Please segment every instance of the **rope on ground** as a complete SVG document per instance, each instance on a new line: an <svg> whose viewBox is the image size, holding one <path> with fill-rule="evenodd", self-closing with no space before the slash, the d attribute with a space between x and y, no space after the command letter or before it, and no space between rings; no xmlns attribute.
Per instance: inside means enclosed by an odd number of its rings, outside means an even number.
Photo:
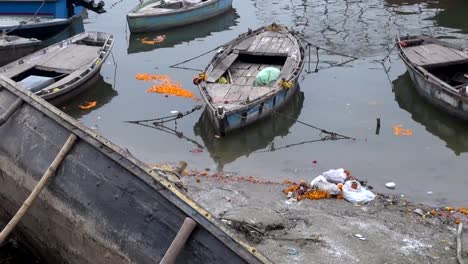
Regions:
<svg viewBox="0 0 468 264"><path fill-rule="evenodd" d="M458 227L457 238L457 257L459 264L464 264L464 261L462 255L462 241L461 237L463 230L463 223L460 222Z"/></svg>
<svg viewBox="0 0 468 264"><path fill-rule="evenodd" d="M177 68L182 69L197 70L195 69L183 67L178 67L178 66L194 60L199 58L212 52L220 48L222 46L218 46L208 51L196 56L178 63L168 66L171 68Z"/></svg>
<svg viewBox="0 0 468 264"><path fill-rule="evenodd" d="M184 112L178 112L172 115L161 117L149 119L140 120L128 121L124 121L124 122L137 124L149 122L153 122L154 125L160 125L167 122L176 120L184 117L198 110L202 109L202 105L197 105L192 109L188 111Z"/></svg>

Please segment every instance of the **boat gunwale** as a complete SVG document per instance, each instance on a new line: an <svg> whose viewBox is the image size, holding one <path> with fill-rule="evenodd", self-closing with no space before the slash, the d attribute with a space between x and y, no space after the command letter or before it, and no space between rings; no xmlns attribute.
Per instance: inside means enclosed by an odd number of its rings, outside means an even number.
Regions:
<svg viewBox="0 0 468 264"><path fill-rule="evenodd" d="M103 154L127 170L134 176L148 185L184 213L189 216L241 258L248 262L255 260L260 263L272 263L269 259L257 250L256 248L241 240L235 234L222 224L219 220L184 193L174 184L163 177L162 173L174 173L176 172L157 169L152 169L129 153L94 131L88 128L33 93L19 88L15 82L0 73L0 92L5 89L27 103L30 107L34 108L60 125L67 130L74 134L80 139L89 144ZM156 188L155 182L164 187L165 188ZM144 177L145 174L150 177ZM106 151L104 147L108 148Z"/></svg>
<svg viewBox="0 0 468 264"><path fill-rule="evenodd" d="M464 96L457 90L450 85L444 82L440 79L422 67L415 64L409 59L404 51L405 47L402 47L401 43L401 39L399 36L397 39L397 46L399 50L399 56L403 61L411 70L420 75L424 79L428 82L430 82L436 85L438 89L443 90L447 92L452 96L456 97L457 99L468 103L468 96ZM452 48L457 46L450 43L443 42L429 37L421 36L414 36L419 37L423 40L431 41L435 40L436 44Z"/></svg>
<svg viewBox="0 0 468 264"><path fill-rule="evenodd" d="M137 6L133 9L127 14L127 19L139 18L150 17L161 17L167 15L179 14L184 13L190 12L194 10L199 9L206 6L207 5L214 4L212 3L223 1L221 0L208 0L192 6L191 6L187 8L182 8L176 9L162 13L138 13L137 11L153 3L147 3L149 4L139 7ZM154 8L157 9L159 8Z"/></svg>

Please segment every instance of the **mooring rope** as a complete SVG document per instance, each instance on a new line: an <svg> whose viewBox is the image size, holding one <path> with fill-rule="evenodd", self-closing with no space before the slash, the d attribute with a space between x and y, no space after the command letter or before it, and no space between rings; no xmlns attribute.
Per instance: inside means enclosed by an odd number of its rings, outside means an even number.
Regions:
<svg viewBox="0 0 468 264"><path fill-rule="evenodd" d="M208 51L196 56L183 61L169 66L171 68L175 68L186 69L195 70L195 69L183 67L178 67L178 66L194 60L199 58L212 52L222 47L223 46L218 46Z"/></svg>
<svg viewBox="0 0 468 264"><path fill-rule="evenodd" d="M160 125L164 123L180 119L198 110L202 109L203 105L197 105L192 109L188 111L184 112L179 112L175 114L167 116L148 119L129 121L125 121L123 122L138 124L150 122L153 122L154 125Z"/></svg>

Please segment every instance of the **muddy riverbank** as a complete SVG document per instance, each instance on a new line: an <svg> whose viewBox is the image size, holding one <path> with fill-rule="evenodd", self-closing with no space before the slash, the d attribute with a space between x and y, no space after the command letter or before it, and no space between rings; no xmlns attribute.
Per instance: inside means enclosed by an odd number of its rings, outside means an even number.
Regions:
<svg viewBox="0 0 468 264"><path fill-rule="evenodd" d="M401 197L376 194L376 199L369 204L356 206L344 200L333 199L313 200L305 200L290 204L282 192L286 185L258 181L247 178L243 181L222 180L218 177L208 176L182 177L190 196L224 222L276 263L441 263L456 263L456 224L453 215L448 218L443 209L437 209L421 204L411 202ZM468 240L466 234L463 245L464 259L468 258ZM467 218L461 214L456 214L459 219L467 224ZM424 212L424 216L415 212ZM438 212L432 217L431 212ZM363 238L359 239L360 234Z"/></svg>

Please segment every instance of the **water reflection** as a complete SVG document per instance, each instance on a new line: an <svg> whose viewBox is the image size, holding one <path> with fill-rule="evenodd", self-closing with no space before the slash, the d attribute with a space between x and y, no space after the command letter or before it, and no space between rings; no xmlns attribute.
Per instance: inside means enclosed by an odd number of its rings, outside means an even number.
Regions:
<svg viewBox="0 0 468 264"><path fill-rule="evenodd" d="M303 92L298 92L281 112L292 119L288 119L274 116L261 121L257 124L251 125L246 128L220 139L215 139L214 132L209 120L206 111L200 117L194 128L194 134L201 137L212 159L216 162L219 171L223 170L224 165L228 164L243 156L247 156L256 151L268 147L275 137L288 135L291 127L295 122L293 119L297 119L301 112L303 106L304 98Z"/></svg>
<svg viewBox="0 0 468 264"><path fill-rule="evenodd" d="M71 24L55 35L54 36L43 41L42 46L46 47L76 35L85 31L83 23L83 18L79 18L71 23Z"/></svg>
<svg viewBox="0 0 468 264"><path fill-rule="evenodd" d="M468 33L468 21L466 18L466 13L468 9L468 1L464 0L448 0L440 2L440 6L443 10L437 14L434 18L436 21L438 26L460 29L460 33Z"/></svg>
<svg viewBox="0 0 468 264"><path fill-rule="evenodd" d="M454 151L456 155L460 155L461 153L468 152L468 134L465 132L468 131L468 124L445 113L439 110L427 102L417 93L407 72L393 81L394 87L395 99L401 108L411 113L412 119L425 127L428 132L438 137L445 142L447 147Z"/></svg>
<svg viewBox="0 0 468 264"><path fill-rule="evenodd" d="M191 41L197 38L202 38L208 36L213 33L226 30L233 26L237 25L237 20L239 17L235 9L233 9L219 16L191 25L173 29L164 30L156 32L140 33L130 35L129 46L126 52L129 54L141 52L147 52L159 48L163 48L174 47L174 46L182 43ZM143 39L151 40L158 36L162 36L163 35L167 36L163 42L154 44L155 45L142 43Z"/></svg>
<svg viewBox="0 0 468 264"><path fill-rule="evenodd" d="M92 110L97 109L111 102L112 98L118 95L117 91L113 89L112 85L104 81L103 77L99 74L92 78L87 85L91 85L87 90L71 100L59 106L58 107L71 116L77 119L89 112L89 110L83 110L78 107L87 102L92 102L96 101L96 106L92 108Z"/></svg>

